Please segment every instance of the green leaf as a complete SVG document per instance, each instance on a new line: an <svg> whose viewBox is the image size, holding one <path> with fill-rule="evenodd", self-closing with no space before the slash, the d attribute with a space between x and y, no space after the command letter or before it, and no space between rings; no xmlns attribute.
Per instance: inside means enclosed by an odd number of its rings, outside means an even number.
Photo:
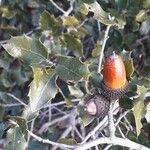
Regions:
<svg viewBox="0 0 150 150"><path fill-rule="evenodd" d="M95 1L95 2L89 5L88 4L89 11L90 11L94 12L94 17L100 21L102 23L106 25L112 24L110 25L115 25L115 22L108 19L108 13L104 11L97 1Z"/></svg>
<svg viewBox="0 0 150 150"><path fill-rule="evenodd" d="M94 71L91 73L90 80L94 87L100 88L101 84L103 78L102 75Z"/></svg>
<svg viewBox="0 0 150 150"><path fill-rule="evenodd" d="M76 85L74 86L68 86L70 93L70 95L75 96L77 98L81 98L83 95L84 97L84 95L80 88Z"/></svg>
<svg viewBox="0 0 150 150"><path fill-rule="evenodd" d="M147 19L147 17L146 10L140 10L138 14L136 16L136 21L141 22L142 22Z"/></svg>
<svg viewBox="0 0 150 150"><path fill-rule="evenodd" d="M82 122L85 127L89 125L94 119L95 118L87 114L87 111L86 113L83 106L78 106L77 109L78 109L79 117L80 117Z"/></svg>
<svg viewBox="0 0 150 150"><path fill-rule="evenodd" d="M54 15L52 15L47 11L45 11L41 14L40 19L40 23L41 29L46 30L52 30L54 36L56 36L60 35L62 30L62 25L61 27L62 23L62 22L54 17Z"/></svg>
<svg viewBox="0 0 150 150"><path fill-rule="evenodd" d="M123 36L119 30L114 29L114 30L111 31L109 35L109 40L114 49L119 49L119 47L121 47L123 40Z"/></svg>
<svg viewBox="0 0 150 150"><path fill-rule="evenodd" d="M131 52L126 52L128 51L123 50L121 54L122 57L124 61L124 64L126 69L126 73L127 79L131 79L134 72L133 58L132 60L131 56Z"/></svg>
<svg viewBox="0 0 150 150"><path fill-rule="evenodd" d="M127 3L128 0L117 0L117 4L119 9L122 10L122 9L126 9Z"/></svg>
<svg viewBox="0 0 150 150"><path fill-rule="evenodd" d="M135 99L134 103L133 112L135 118L136 128L137 135L138 137L141 131L142 126L141 119L144 117L145 113L145 103L144 105L145 94L147 90L144 86L138 86L137 92L140 96L136 99Z"/></svg>
<svg viewBox="0 0 150 150"><path fill-rule="evenodd" d="M143 7L147 9L150 9L150 0L145 0L143 4Z"/></svg>
<svg viewBox="0 0 150 150"><path fill-rule="evenodd" d="M33 73L34 77L33 76L36 86L38 87L41 80L42 80L43 72L41 68L36 67L32 67L32 68L34 75Z"/></svg>
<svg viewBox="0 0 150 150"><path fill-rule="evenodd" d="M76 16L67 16L63 17L63 25L66 26L73 27L78 25L79 24L79 20L78 22L77 18L74 17Z"/></svg>
<svg viewBox="0 0 150 150"><path fill-rule="evenodd" d="M33 39L25 35L21 36L13 37L7 42L8 43L3 45L3 46L8 53L12 56L16 58L19 58L27 63L31 65L39 64L42 61L46 59L47 55L47 50L45 46L38 40L37 39Z"/></svg>
<svg viewBox="0 0 150 150"><path fill-rule="evenodd" d="M80 0L80 2L85 3L92 3L96 0Z"/></svg>
<svg viewBox="0 0 150 150"><path fill-rule="evenodd" d="M147 65L143 66L142 70L140 72L140 76L141 76L145 77L150 78L150 70L149 72L150 65L145 64Z"/></svg>
<svg viewBox="0 0 150 150"><path fill-rule="evenodd" d="M1 52L0 61L0 67L6 69L4 70L8 70L10 66L10 65L13 61L10 57L8 53L4 52Z"/></svg>
<svg viewBox="0 0 150 150"><path fill-rule="evenodd" d="M87 4L83 3L84 4L80 5L79 11L84 15L87 15L89 11L89 6Z"/></svg>
<svg viewBox="0 0 150 150"><path fill-rule="evenodd" d="M150 88L150 78L142 77L139 79L138 77L137 82L137 84L141 86L143 85L147 88Z"/></svg>
<svg viewBox="0 0 150 150"><path fill-rule="evenodd" d="M140 25L141 24L136 21L133 21L132 25L133 25L132 31L135 32L137 32L139 29Z"/></svg>
<svg viewBox="0 0 150 150"><path fill-rule="evenodd" d="M122 97L124 98L119 99L119 105L123 108L128 109L132 109L133 105L133 103L131 99L127 96Z"/></svg>
<svg viewBox="0 0 150 150"><path fill-rule="evenodd" d="M27 130L26 132L27 128L27 124L26 120L22 117L18 116L8 116L9 117L7 118L14 119L19 126L20 128L20 130L26 139L27 139Z"/></svg>
<svg viewBox="0 0 150 150"><path fill-rule="evenodd" d="M4 146L4 150L25 150L26 148L26 142L24 136L21 131L19 127L13 127L15 128L11 128L7 131L6 144Z"/></svg>
<svg viewBox="0 0 150 150"><path fill-rule="evenodd" d="M78 53L76 54L81 55L83 50L83 48L80 40L72 35L70 34L66 34L68 33L64 34L64 40L66 44L66 47L71 50L75 53Z"/></svg>
<svg viewBox="0 0 150 150"><path fill-rule="evenodd" d="M107 18L108 17L108 13L103 10L103 9L98 2L95 1L95 2L89 5L90 6L90 10L93 11L96 18Z"/></svg>
<svg viewBox="0 0 150 150"><path fill-rule="evenodd" d="M12 9L8 6L2 5L0 8L0 12L2 13L2 17L4 17L8 19L12 19L14 16L15 18L15 16L17 12L15 9Z"/></svg>
<svg viewBox="0 0 150 150"><path fill-rule="evenodd" d="M5 131L9 126L9 125L3 122L0 122L0 139L2 139L2 137L5 132Z"/></svg>
<svg viewBox="0 0 150 150"><path fill-rule="evenodd" d="M133 62L132 58L128 58L130 59L124 61L125 66L126 70L126 73L127 79L131 79L132 74L133 76L134 70Z"/></svg>
<svg viewBox="0 0 150 150"><path fill-rule="evenodd" d="M88 65L85 64L81 62L78 58L74 58L70 57L59 56L58 59L58 64L56 68L56 71L60 78L66 81L69 80L73 80L77 81L83 78L86 79L88 78L89 74Z"/></svg>
<svg viewBox="0 0 150 150"><path fill-rule="evenodd" d="M40 78L39 79L39 75L38 73L34 68L35 73L34 71L34 79L30 85L30 90L28 95L29 97L30 106L31 112L35 112L39 110L43 105L53 98L54 98L57 92L57 88L55 82L56 78L55 73L56 72L52 70L49 74L44 73L46 72L41 73ZM37 81L38 78L38 83Z"/></svg>
<svg viewBox="0 0 150 150"><path fill-rule="evenodd" d="M98 46L95 46L97 47L93 49L92 52L92 56L94 57L98 57L100 54L101 48L98 44Z"/></svg>

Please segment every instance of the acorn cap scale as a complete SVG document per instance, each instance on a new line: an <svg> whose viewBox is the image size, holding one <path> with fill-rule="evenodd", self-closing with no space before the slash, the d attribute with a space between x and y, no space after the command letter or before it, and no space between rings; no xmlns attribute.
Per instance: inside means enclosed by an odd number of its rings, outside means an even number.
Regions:
<svg viewBox="0 0 150 150"><path fill-rule="evenodd" d="M85 109L87 112L89 114L96 117L100 118L104 118L107 114L109 110L109 102L104 96L99 94L94 94L96 95L92 95L87 101L86 99L85 105Z"/></svg>
<svg viewBox="0 0 150 150"><path fill-rule="evenodd" d="M102 82L101 87L102 91L101 89L101 94L107 98L107 99L114 100L118 99L124 96L124 95L127 91L128 87L128 82L126 82L125 86L119 89L114 90L108 87Z"/></svg>

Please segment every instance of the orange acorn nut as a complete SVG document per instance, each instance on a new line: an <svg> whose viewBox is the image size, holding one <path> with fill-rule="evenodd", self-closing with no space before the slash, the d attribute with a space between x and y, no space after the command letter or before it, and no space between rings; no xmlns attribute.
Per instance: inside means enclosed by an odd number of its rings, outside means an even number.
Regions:
<svg viewBox="0 0 150 150"><path fill-rule="evenodd" d="M126 73L124 64L122 58L118 55L115 54L111 55L108 59L107 57L104 63L103 74L103 80L105 85L112 89L119 89L125 86L126 82Z"/></svg>
<svg viewBox="0 0 150 150"><path fill-rule="evenodd" d="M127 85L126 72L124 63L121 57L118 55L114 53L111 56L106 58L104 63L103 70L103 77L102 90L102 94L106 97L113 100L116 99L117 99L123 96L127 90Z"/></svg>

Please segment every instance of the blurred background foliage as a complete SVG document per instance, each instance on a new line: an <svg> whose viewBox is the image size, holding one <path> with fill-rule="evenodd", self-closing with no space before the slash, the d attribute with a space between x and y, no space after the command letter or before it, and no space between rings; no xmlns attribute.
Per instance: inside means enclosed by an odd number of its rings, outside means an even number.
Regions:
<svg viewBox="0 0 150 150"><path fill-rule="evenodd" d="M149 93L150 85L150 0L99 0L93 4L94 0L76 0L73 5L74 9L70 12L70 16L66 16L60 11L48 0L1 0L0 4L0 90L0 139L6 139L11 140L13 134L17 134L17 138L23 138L20 132L21 128L16 127L12 129L12 124L10 125L8 116L21 116L24 111L24 107L16 99L21 99L24 103L34 107L35 103L31 104L32 93L33 79L38 79L34 82L40 84L41 78L46 81L47 77L36 68L44 69L50 80L50 89L53 85L54 95L48 95L42 103L38 103L35 109L40 109L47 100L47 97L53 98L52 103L65 101L67 105L67 111L63 107L59 108L64 111L69 112L73 104L71 100L75 98L83 98L87 92L87 88L99 87L101 79L97 73L98 60L107 24L112 24L105 50L106 55L113 51L119 54L123 57L126 66L128 79L130 83L129 91L125 97L120 101L120 105L123 109L128 109L135 108L133 113L129 113L127 117L134 129L127 134L127 138L150 147L150 104L150 96L147 94L146 100L141 96L136 99L137 103L129 98L141 93ZM37 62L40 58L24 55L19 59L15 57L16 53L14 48L19 47L22 51L27 45L35 52L40 53L45 59L41 61ZM61 135L63 126L59 127L59 133L57 125L50 128L42 136L55 140ZM55 3L66 12L70 7L71 0L55 0ZM45 149L50 146L40 144L34 140L29 143L29 149L35 150ZM81 114L88 127L87 131L92 130L93 126L90 118L89 120ZM34 131L38 130L43 122L40 115L36 122ZM10 149L11 145L0 145L3 149ZM53 70L53 66L47 60L57 64L56 70ZM75 70L80 76L73 75L71 70ZM109 21L109 14L114 17L113 21ZM71 71L68 74L68 70L61 68L64 66ZM86 84L88 76L90 76L88 86ZM110 149L122 149L115 146ZM57 87L53 84L53 80L56 81ZM142 128L140 119L138 122L138 118L142 118ZM10 38L17 35L16 39ZM42 51L37 51L39 46ZM78 58L86 64L82 64ZM18 118L13 120L20 122ZM59 77L57 79L54 71ZM17 144L16 150L20 148ZM7 42L13 45L6 45ZM48 119L44 118L44 123ZM34 116L28 116L34 119ZM75 140L80 142L79 138ZM124 129L123 123L121 128ZM24 42L16 42L20 40ZM79 65L82 69L78 69ZM80 80L83 76L84 80ZM6 44L5 47L1 45ZM35 61L33 66L33 59ZM139 136L137 139L137 132ZM141 112L140 114L135 111ZM37 45L34 45L35 41ZM135 116L135 122L133 118Z"/></svg>

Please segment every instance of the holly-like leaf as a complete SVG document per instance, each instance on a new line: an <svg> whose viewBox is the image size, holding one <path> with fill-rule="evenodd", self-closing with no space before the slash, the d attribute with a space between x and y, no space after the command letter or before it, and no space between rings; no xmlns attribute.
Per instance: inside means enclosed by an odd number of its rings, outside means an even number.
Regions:
<svg viewBox="0 0 150 150"><path fill-rule="evenodd" d="M97 1L95 1L95 2L89 5L88 4L89 11L95 12L94 13L94 17L102 23L106 25L109 25L116 26L121 29L123 29L126 23L124 19L123 18L116 16L118 17L114 16L116 17L111 17L110 18L109 13L105 12L103 9Z"/></svg>
<svg viewBox="0 0 150 150"><path fill-rule="evenodd" d="M62 22L54 17L54 15L52 15L47 11L45 11L41 14L40 19L40 23L41 29L46 30L51 30L53 34L53 35L57 36L61 34L62 29L61 24L62 26Z"/></svg>
<svg viewBox="0 0 150 150"><path fill-rule="evenodd" d="M71 50L75 53L79 54L80 56L82 53L83 48L81 42L78 38L77 38L73 36L70 34L64 34L64 40L66 44L66 47Z"/></svg>
<svg viewBox="0 0 150 150"><path fill-rule="evenodd" d="M55 71L52 70L51 72L47 74L44 72L40 74L40 79L39 76L38 72L34 69L35 73L34 71L34 79L30 85L30 90L28 96L29 96L30 106L31 112L33 112L37 111L46 103L53 98L54 98L57 92L57 88L55 84L56 77L55 75Z"/></svg>
<svg viewBox="0 0 150 150"><path fill-rule="evenodd" d="M136 99L135 99L134 103L133 112L135 118L136 128L137 135L138 137L141 131L142 126L141 119L144 117L145 113L145 106L144 104L145 94L147 90L144 86L138 86L137 88L137 92L140 96Z"/></svg>
<svg viewBox="0 0 150 150"><path fill-rule="evenodd" d="M19 127L13 127L15 128L10 128L7 132L6 142L4 146L4 150L25 150L26 148L26 142L24 136L21 131Z"/></svg>
<svg viewBox="0 0 150 150"><path fill-rule="evenodd" d="M66 81L69 80L73 80L77 81L81 79L82 78L87 79L89 75L88 65L87 65L83 63L77 58L69 57L59 56L58 59L58 64L56 68L56 71L60 78Z"/></svg>
<svg viewBox="0 0 150 150"><path fill-rule="evenodd" d="M66 26L73 27L79 24L79 22L76 17L75 19L75 16L66 16L64 17L63 18L63 25Z"/></svg>
<svg viewBox="0 0 150 150"><path fill-rule="evenodd" d="M141 22L142 22L147 19L147 17L146 10L140 10L138 14L136 16L136 21Z"/></svg>
<svg viewBox="0 0 150 150"><path fill-rule="evenodd" d="M107 18L108 17L108 13L103 10L103 9L98 2L95 1L94 3L90 4L90 8L89 9L94 12L94 16L98 19L99 17L99 19L103 18Z"/></svg>
<svg viewBox="0 0 150 150"><path fill-rule="evenodd" d="M122 58L123 58L125 67L126 69L126 75L127 79L131 79L132 75L133 75L134 71L133 59L131 57L131 53L130 52L126 52L124 49L121 54Z"/></svg>
<svg viewBox="0 0 150 150"><path fill-rule="evenodd" d="M12 56L16 58L19 58L27 63L31 65L39 64L42 61L46 59L47 55L47 50L45 46L38 40L37 39L33 39L25 35L21 36L13 37L9 40L8 40L7 44L4 44L3 46L8 53Z"/></svg>
<svg viewBox="0 0 150 150"><path fill-rule="evenodd" d="M96 0L94 3L88 5L89 11L95 12L94 13L94 17L100 21L102 23L106 25L112 24L110 25L115 25L115 22L108 19L108 13L104 11L100 5Z"/></svg>

